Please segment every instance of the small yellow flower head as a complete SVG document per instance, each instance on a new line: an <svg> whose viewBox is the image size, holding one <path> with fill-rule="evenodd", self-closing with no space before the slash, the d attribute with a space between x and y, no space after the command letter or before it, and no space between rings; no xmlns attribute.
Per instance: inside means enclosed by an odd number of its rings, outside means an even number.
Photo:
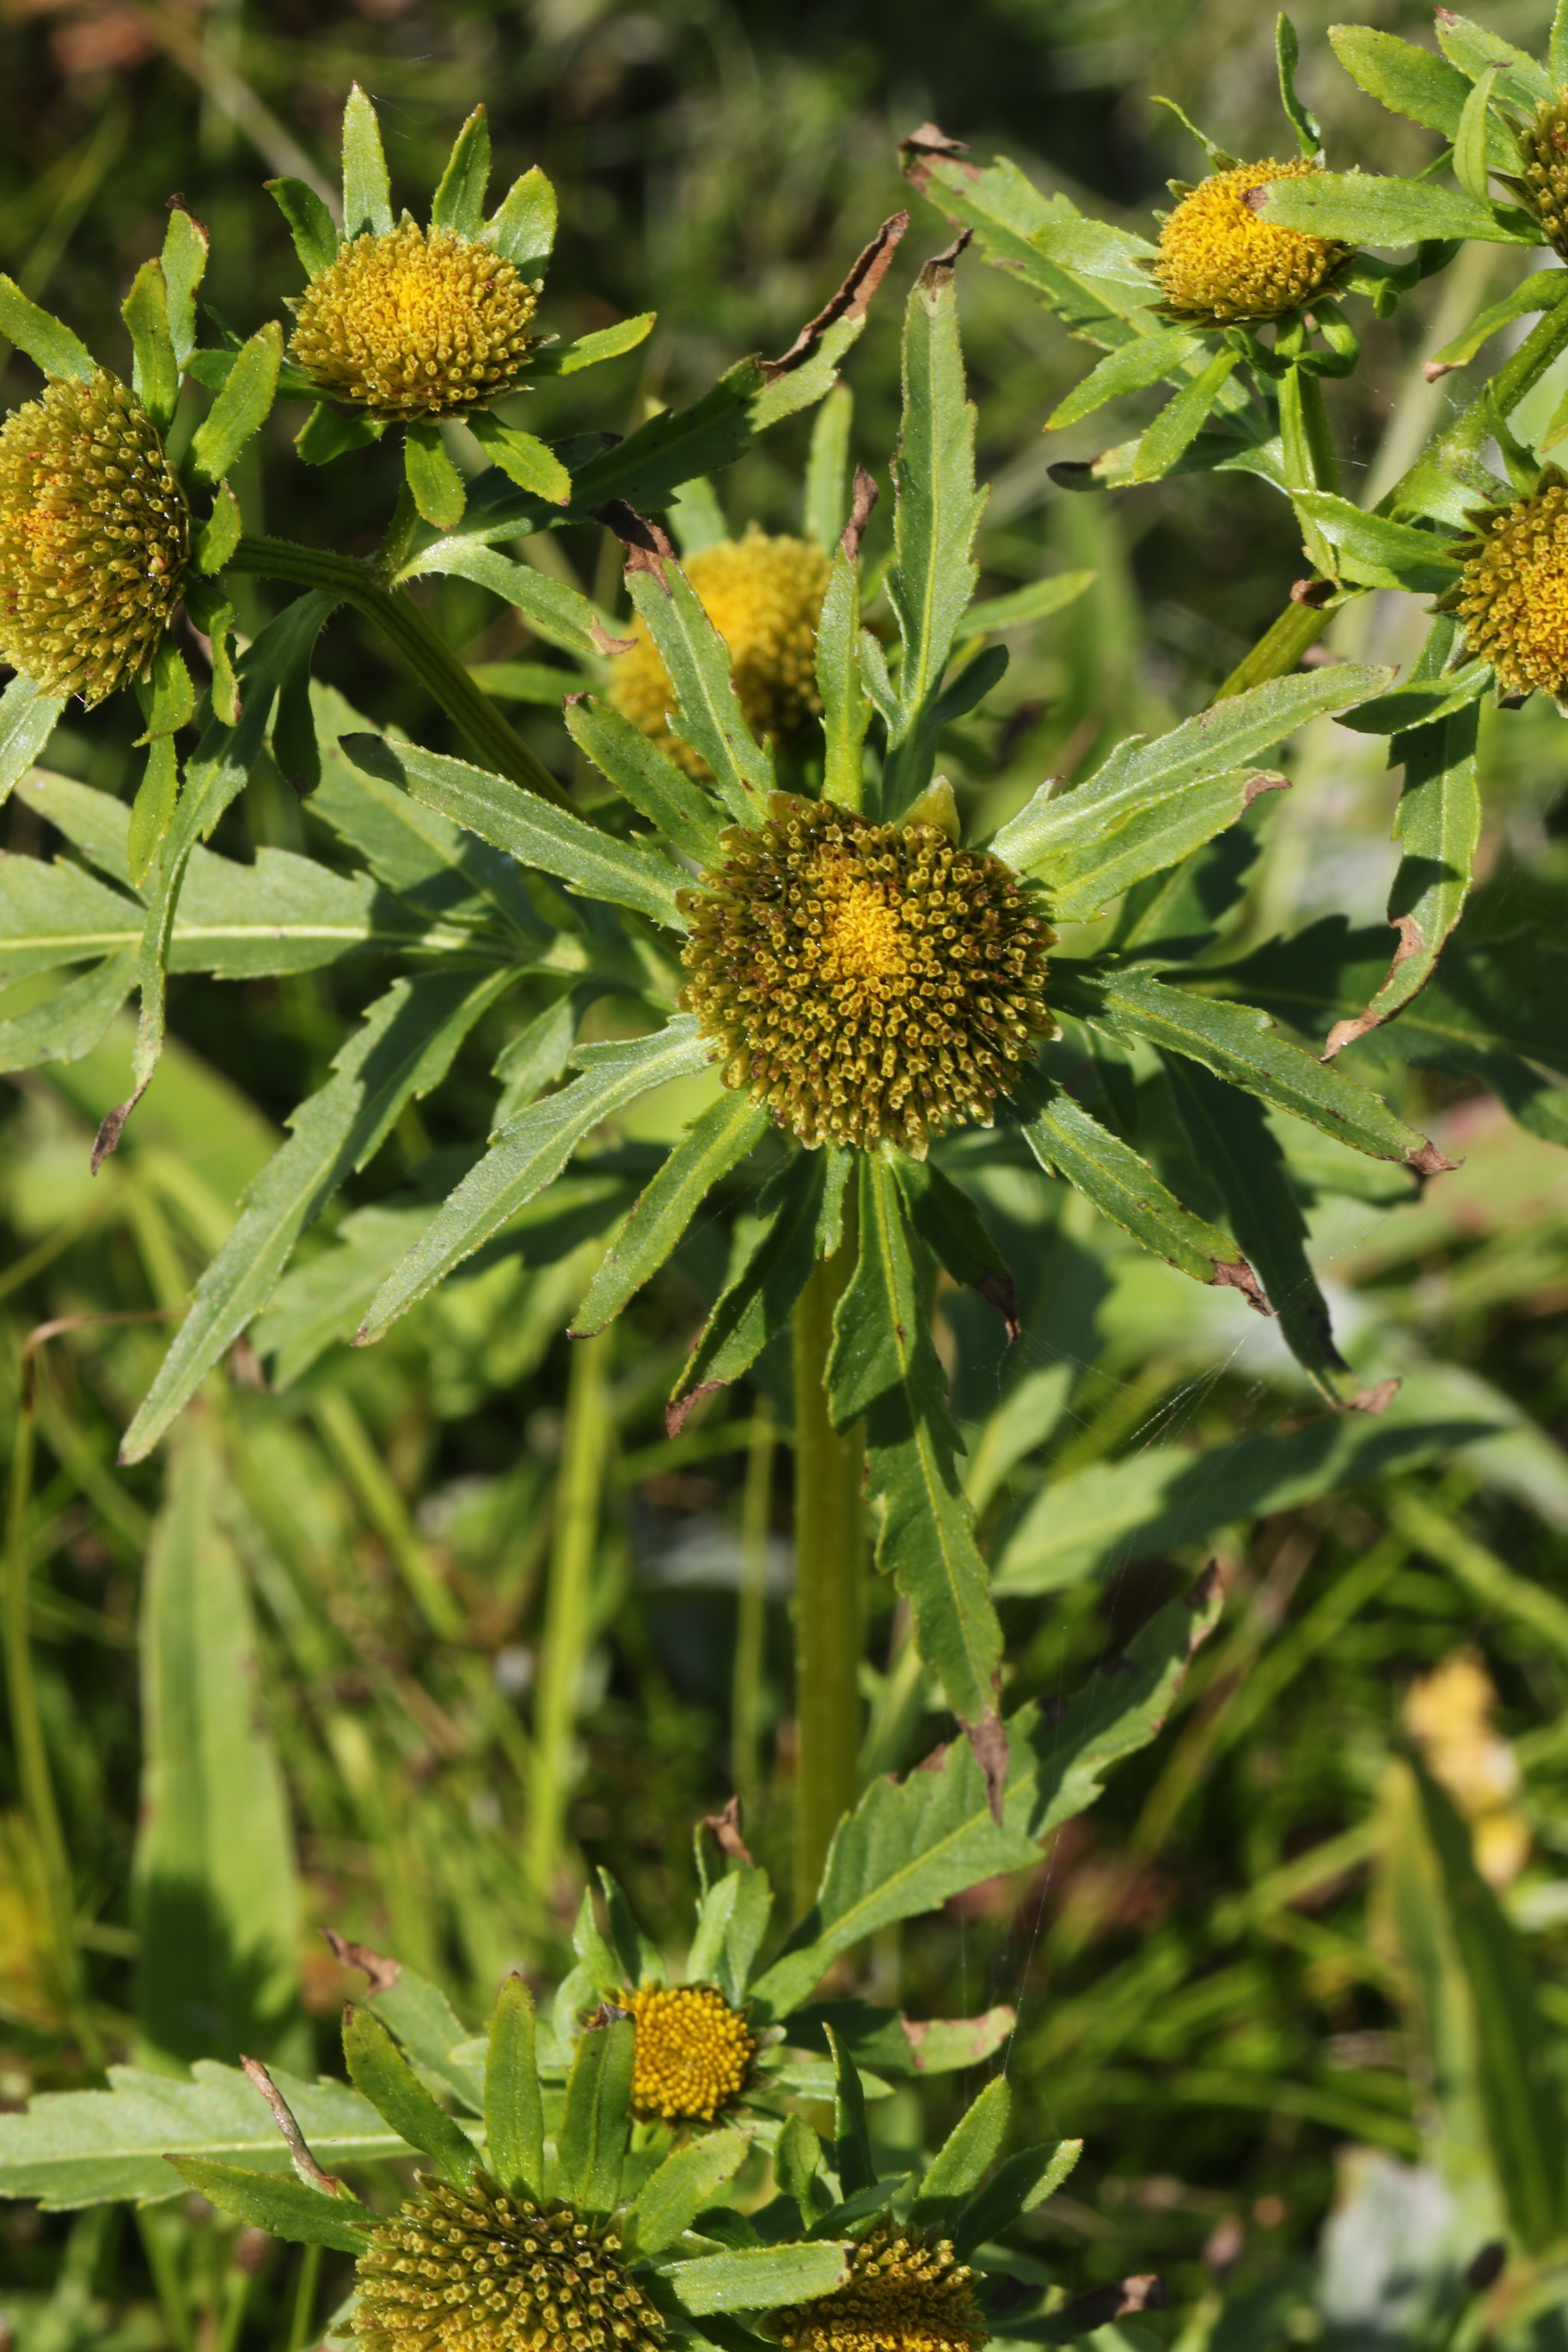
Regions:
<svg viewBox="0 0 1568 2352"><path fill-rule="evenodd" d="M1531 1843L1529 1824L1516 1806L1521 1774L1512 1748L1491 1724L1498 1696L1479 1654L1468 1646L1453 1653L1411 1686L1402 1710L1405 1726L1422 1751L1427 1766L1470 1825L1477 1867L1494 1887L1507 1886L1529 1860Z"/></svg>
<svg viewBox="0 0 1568 2352"><path fill-rule="evenodd" d="M391 232L364 232L347 243L291 304L297 317L289 354L326 394L357 404L384 421L424 422L463 415L494 402L514 388L525 363L539 290L489 247L443 228L423 229L407 215Z"/></svg>
<svg viewBox="0 0 1568 2352"><path fill-rule="evenodd" d="M632 2096L634 2110L644 2118L709 2122L742 2090L757 2044L743 2017L711 1986L674 1989L647 1986L619 1995L616 2002L635 2020L635 2051Z"/></svg>
<svg viewBox="0 0 1568 2352"><path fill-rule="evenodd" d="M408 2200L376 2230L356 2265L359 2296L353 2321L361 2352L663 2352L664 2324L626 2273L615 2228L600 2229L558 2200L542 2208L477 2172L466 2191L426 2179Z"/></svg>
<svg viewBox="0 0 1568 2352"><path fill-rule="evenodd" d="M765 535L753 528L741 541L718 541L687 560L683 567L694 593L728 648L736 693L748 725L759 739L775 742L786 740L821 709L816 683L816 635L830 572L829 558L816 544L792 537ZM616 708L694 778L708 777L706 762L667 728L667 714L676 706L673 688L642 618L636 622L633 648L615 661L610 695Z"/></svg>
<svg viewBox="0 0 1568 2352"><path fill-rule="evenodd" d="M1568 486L1556 468L1548 468L1534 493L1508 507L1475 515L1479 535L1457 589L1444 604L1460 616L1468 650L1491 662L1503 691L1522 696L1537 688L1568 705Z"/></svg>
<svg viewBox="0 0 1568 2352"><path fill-rule="evenodd" d="M189 507L154 427L132 393L104 370L87 382L51 379L41 398L16 410L0 429L0 658L30 677L50 695L79 695L89 709L146 672L177 604L189 552Z"/></svg>
<svg viewBox="0 0 1568 2352"><path fill-rule="evenodd" d="M773 2315L770 2332L778 2334L785 2352L975 2352L986 2340L986 2330L973 2299L971 2269L958 2262L950 2241L930 2242L914 2231L900 2231L894 2223L880 2223L853 2250L850 2283L840 2291Z"/></svg>
<svg viewBox="0 0 1568 2352"><path fill-rule="evenodd" d="M1548 240L1560 256L1568 257L1568 89L1559 89L1552 100L1539 101L1533 121L1518 131L1523 196Z"/></svg>
<svg viewBox="0 0 1568 2352"><path fill-rule="evenodd" d="M1202 329L1275 319L1310 301L1347 257L1347 247L1268 223L1244 201L1248 192L1278 180L1311 175L1322 167L1302 159L1285 163L1268 160L1215 173L1181 200L1163 226L1152 273L1164 297L1163 310L1175 320Z"/></svg>
<svg viewBox="0 0 1568 2352"><path fill-rule="evenodd" d="M832 1140L868 1148L887 1139L922 1158L930 1137L970 1121L990 1125L994 1103L1033 1055L1035 1039L1054 1033L1043 997L1047 950L1055 939L1024 885L994 856L957 848L939 826L876 824L835 804L774 795L763 828L724 832L725 863L681 898L693 925L682 956L690 977L680 1000L723 1051L722 1083L748 1092L809 1148Z"/></svg>

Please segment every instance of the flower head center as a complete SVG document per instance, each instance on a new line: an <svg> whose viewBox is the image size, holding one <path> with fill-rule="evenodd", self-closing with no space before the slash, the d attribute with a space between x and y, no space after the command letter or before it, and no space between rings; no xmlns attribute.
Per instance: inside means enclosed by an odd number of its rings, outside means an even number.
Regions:
<svg viewBox="0 0 1568 2352"><path fill-rule="evenodd" d="M1153 268L1170 315L1195 325L1211 327L1275 318L1300 306L1321 289L1345 258L1345 247L1267 221L1247 199L1258 190L1277 181L1312 176L1322 167L1300 159L1287 163L1269 160L1217 172L1184 195L1164 224Z"/></svg>
<svg viewBox="0 0 1568 2352"><path fill-rule="evenodd" d="M642 2116L710 2122L743 2087L757 2044L743 2017L711 1986L672 1988L647 1986L619 1994L617 2003L633 2016L636 2032L633 2084L633 2106Z"/></svg>
<svg viewBox="0 0 1568 2352"><path fill-rule="evenodd" d="M872 982L899 978L907 971L906 944L898 908L877 883L861 878L851 880L835 911L828 916L824 946L843 977Z"/></svg>
<svg viewBox="0 0 1568 2352"><path fill-rule="evenodd" d="M344 244L293 304L297 320L290 353L324 392L360 404L385 419L416 422L465 415L511 390L526 361L537 294L508 260L482 243L437 227L426 232L407 217L391 231L364 233Z"/></svg>

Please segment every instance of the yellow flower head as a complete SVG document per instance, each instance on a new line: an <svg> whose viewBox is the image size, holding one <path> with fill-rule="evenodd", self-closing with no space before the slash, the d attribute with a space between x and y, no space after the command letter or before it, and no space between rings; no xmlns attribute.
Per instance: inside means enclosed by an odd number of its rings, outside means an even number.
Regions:
<svg viewBox="0 0 1568 2352"><path fill-rule="evenodd" d="M1047 951L1054 938L1024 886L999 858L956 847L939 826L878 824L836 805L775 794L760 830L727 829L724 864L681 898L693 925L682 956L690 975L680 1000L723 1051L723 1084L748 1092L809 1148L829 1140L868 1147L888 1139L923 1158L930 1136L971 1121L990 1125L994 1103L1033 1056L1035 1039L1054 1032L1044 1001Z"/></svg>
<svg viewBox="0 0 1568 2352"><path fill-rule="evenodd" d="M1444 604L1459 615L1469 651L1490 661L1504 691L1522 696L1538 688L1568 706L1568 484L1555 468L1546 469L1534 493L1506 508L1476 513L1479 537L1457 588Z"/></svg>
<svg viewBox="0 0 1568 2352"><path fill-rule="evenodd" d="M1404 1724L1422 1751L1428 1768L1471 1826L1477 1867L1494 1887L1510 1884L1530 1858L1530 1826L1516 1806L1521 1774L1512 1748L1491 1724L1498 1696L1479 1654L1468 1646L1453 1653L1411 1686L1403 1706Z"/></svg>
<svg viewBox="0 0 1568 2352"><path fill-rule="evenodd" d="M362 234L347 243L291 304L297 321L289 347L293 360L330 396L355 403L385 421L425 422L465 414L494 402L514 388L526 360L539 290L489 246L444 228L423 229L405 215L395 229Z"/></svg>
<svg viewBox="0 0 1568 2352"><path fill-rule="evenodd" d="M377 2227L357 2266L359 2297L353 2323L361 2352L662 2352L665 2325L627 2273L614 2228L599 2229L559 2200L542 2207L478 2174L464 2191L427 2179L398 2210Z"/></svg>
<svg viewBox="0 0 1568 2352"><path fill-rule="evenodd" d="M1164 296L1163 309L1174 320L1202 328L1265 321L1303 306L1321 290L1347 257L1348 247L1266 222L1245 200L1248 192L1278 180L1310 175L1322 168L1303 159L1284 163L1268 160L1216 173L1184 196L1163 225L1152 272Z"/></svg>
<svg viewBox="0 0 1568 2352"><path fill-rule="evenodd" d="M837 2292L773 2315L770 2332L778 2335L786 2352L977 2352L987 2333L973 2299L971 2269L958 2262L950 2241L931 2242L889 2222L878 2225L852 2252L850 2283Z"/></svg>
<svg viewBox="0 0 1568 2352"><path fill-rule="evenodd" d="M1533 120L1517 131L1523 197L1548 240L1560 256L1568 257L1568 89L1558 89L1552 100L1539 101Z"/></svg>
<svg viewBox="0 0 1568 2352"><path fill-rule="evenodd" d="M742 2090L757 2044L743 2017L712 1987L668 1988L647 1986L619 1994L616 2003L636 2021L632 2102L637 2115L668 2120L709 2122Z"/></svg>
<svg viewBox="0 0 1568 2352"><path fill-rule="evenodd" d="M728 648L735 689L748 725L759 739L784 741L821 708L816 683L816 635L830 571L829 558L816 544L792 537L765 535L754 528L741 541L719 541L688 559L683 566L693 591ZM667 715L676 704L673 688L642 618L636 620L633 648L615 660L610 696L616 708L696 779L708 777L706 762L668 730Z"/></svg>
<svg viewBox="0 0 1568 2352"><path fill-rule="evenodd" d="M0 656L51 695L79 695L89 709L116 688L145 675L177 604L189 552L188 505L154 427L132 393L105 370L88 382L51 379L41 398L16 410L0 429Z"/></svg>

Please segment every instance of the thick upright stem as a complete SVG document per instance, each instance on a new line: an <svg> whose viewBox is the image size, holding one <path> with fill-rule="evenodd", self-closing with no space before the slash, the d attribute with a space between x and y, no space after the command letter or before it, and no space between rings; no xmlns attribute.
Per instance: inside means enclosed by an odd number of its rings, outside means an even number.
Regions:
<svg viewBox="0 0 1568 2352"><path fill-rule="evenodd" d="M541 1655L524 1867L529 1892L542 1908L550 1902L563 1851L580 1685L592 1630L592 1593L600 1502L609 1452L608 1379L615 1326L597 1336L574 1341L556 1502L543 1643Z"/></svg>
<svg viewBox="0 0 1568 2352"><path fill-rule="evenodd" d="M337 595L370 620L448 714L489 767L559 806L570 806L569 798L548 770L476 683L404 589L382 587L370 567L355 559L267 538L247 536L241 540L228 568L284 580Z"/></svg>
<svg viewBox="0 0 1568 2352"><path fill-rule="evenodd" d="M761 1701L766 1621L766 1570L775 1441L773 1409L764 1397L757 1399L742 1504L742 1560L733 1669L731 1716L731 1766L734 1788L747 1818L752 1817L761 1780Z"/></svg>
<svg viewBox="0 0 1568 2352"><path fill-rule="evenodd" d="M864 1599L863 1436L859 1427L840 1436L829 1419L826 1378L835 1308L853 1269L856 1242L850 1219L841 1246L832 1258L816 1265L794 1312L795 1597L795 1703L797 1747L795 1887L797 1914L810 1908L835 1829L857 1796L860 1709L858 1685Z"/></svg>

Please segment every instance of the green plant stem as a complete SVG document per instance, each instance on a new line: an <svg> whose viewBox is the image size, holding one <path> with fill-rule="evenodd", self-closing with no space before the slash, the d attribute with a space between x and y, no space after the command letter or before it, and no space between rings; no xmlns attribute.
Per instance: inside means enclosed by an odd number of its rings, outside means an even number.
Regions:
<svg viewBox="0 0 1568 2352"><path fill-rule="evenodd" d="M551 1902L563 1850L574 1738L581 1680L592 1631L592 1595L600 1501L608 1465L611 1428L608 1380L616 1326L573 1343L539 1679L529 1798L529 1824L523 1870L528 1891L541 1909Z"/></svg>
<svg viewBox="0 0 1568 2352"><path fill-rule="evenodd" d="M776 1433L770 1402L759 1397L753 1413L742 1503L742 1560L732 1683L731 1726L731 1766L734 1786L747 1818L752 1815L761 1781L761 1697L766 1619L767 1549Z"/></svg>
<svg viewBox="0 0 1568 2352"><path fill-rule="evenodd" d="M794 1311L796 1797L795 1843L795 1891L797 1915L811 1907L834 1832L857 1797L860 1707L858 1687L864 1593L863 1434L858 1426L845 1435L835 1430L829 1413L826 1381L835 1309L854 1268L857 1238L852 1215L847 1214L843 1243L832 1258L817 1263Z"/></svg>
<svg viewBox="0 0 1568 2352"><path fill-rule="evenodd" d="M175 2352L195 2352L195 2336L189 2304L171 2234L175 2216L165 2207L143 2207L137 2210L137 2223L163 2317Z"/></svg>
<svg viewBox="0 0 1568 2352"><path fill-rule="evenodd" d="M303 2352L310 2339L323 2252L320 2245L307 2245L302 2250L302 2256L298 2274L285 2352Z"/></svg>
<svg viewBox="0 0 1568 2352"><path fill-rule="evenodd" d="M87 2063L96 2070L102 2063L102 2050L88 2006L76 1927L73 1876L53 1788L34 1667L30 1622L30 1564L27 1521L31 1499L37 1420L31 1360L24 1360L14 1440L5 1529L3 1611L8 1709L21 1795L44 1882L49 1940L59 1990Z"/></svg>
<svg viewBox="0 0 1568 2352"><path fill-rule="evenodd" d="M1490 382L1380 500L1378 512L1396 509L1404 486L1428 462L1448 467L1473 461L1492 433L1490 399L1503 416L1507 417L1568 347L1568 292L1538 320L1536 326ZM1335 612L1374 591L1353 588L1335 592L1322 604L1292 604L1287 606L1216 691L1215 703L1293 671Z"/></svg>
<svg viewBox="0 0 1568 2352"><path fill-rule="evenodd" d="M570 808L570 797L473 679L405 591L383 587L370 567L355 559L268 538L242 537L228 569L275 578L338 596L371 622L442 707L488 766L556 805Z"/></svg>

